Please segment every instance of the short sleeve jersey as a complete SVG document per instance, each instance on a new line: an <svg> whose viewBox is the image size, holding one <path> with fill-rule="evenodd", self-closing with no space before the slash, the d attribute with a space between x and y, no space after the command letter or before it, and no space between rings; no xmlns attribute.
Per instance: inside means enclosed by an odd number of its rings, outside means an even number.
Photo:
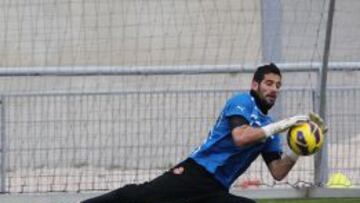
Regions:
<svg viewBox="0 0 360 203"><path fill-rule="evenodd" d="M262 127L272 122L271 117L262 113L256 105L255 100L250 93L241 93L243 94L238 94L229 99L219 116L215 124L204 143L193 152L189 157L193 159L215 176L215 177L224 187L229 188L234 181L244 172L259 155L263 153L274 152L281 153L282 151L280 135L273 135L264 141L260 141L247 146L236 146L234 142L231 134L229 118L232 116L241 116L247 120L250 126L255 127Z"/></svg>

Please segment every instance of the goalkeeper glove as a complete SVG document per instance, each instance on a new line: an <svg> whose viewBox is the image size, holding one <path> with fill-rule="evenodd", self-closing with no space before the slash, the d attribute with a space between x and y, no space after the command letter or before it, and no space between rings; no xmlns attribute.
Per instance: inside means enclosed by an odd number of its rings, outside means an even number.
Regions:
<svg viewBox="0 0 360 203"><path fill-rule="evenodd" d="M273 135L284 131L295 125L298 125L304 122L310 121L309 120L309 116L305 115L299 115L284 119L277 122L269 124L263 127L262 128L262 129L265 133L266 138Z"/></svg>
<svg viewBox="0 0 360 203"><path fill-rule="evenodd" d="M308 116L309 116L310 121L311 121L317 124L322 132L324 133L322 134L326 134L326 133L328 129L325 123L321 117L317 114L313 112L310 112Z"/></svg>

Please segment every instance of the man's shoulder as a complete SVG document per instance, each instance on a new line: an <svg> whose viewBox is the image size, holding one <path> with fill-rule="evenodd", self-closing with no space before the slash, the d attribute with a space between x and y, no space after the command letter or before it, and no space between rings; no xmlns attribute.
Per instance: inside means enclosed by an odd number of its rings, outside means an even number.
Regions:
<svg viewBox="0 0 360 203"><path fill-rule="evenodd" d="M235 104L239 103L247 105L251 105L251 106L255 103L251 100L253 100L251 96L248 92L238 92L236 93L228 100L230 104L231 103Z"/></svg>
<svg viewBox="0 0 360 203"><path fill-rule="evenodd" d="M236 94L235 94L228 100L226 105L224 109L225 115L244 115L251 116L249 115L253 112L255 105L253 100L252 102L252 98L249 93L238 93Z"/></svg>

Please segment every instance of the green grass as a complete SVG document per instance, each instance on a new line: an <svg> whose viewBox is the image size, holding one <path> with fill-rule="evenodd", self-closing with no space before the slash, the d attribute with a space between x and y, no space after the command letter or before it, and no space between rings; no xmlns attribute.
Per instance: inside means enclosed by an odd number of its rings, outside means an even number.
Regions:
<svg viewBox="0 0 360 203"><path fill-rule="evenodd" d="M360 199L358 198L351 198L347 199L343 198L334 198L326 199L322 198L320 199L288 199L270 200L258 200L257 203L360 203Z"/></svg>

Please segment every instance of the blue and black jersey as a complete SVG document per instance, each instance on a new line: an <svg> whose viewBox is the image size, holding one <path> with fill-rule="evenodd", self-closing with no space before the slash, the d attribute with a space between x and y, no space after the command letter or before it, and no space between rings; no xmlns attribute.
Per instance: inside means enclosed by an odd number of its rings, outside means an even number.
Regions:
<svg viewBox="0 0 360 203"><path fill-rule="evenodd" d="M282 153L281 140L280 135L274 135L265 140L246 146L239 147L235 145L231 133L231 128L229 120L231 116L240 116L244 118L251 127L262 127L272 122L272 118L262 112L256 104L255 99L250 93L241 93L243 94L238 94L229 99L219 116L214 126L209 133L207 140L189 156L214 176L224 187L229 188L236 178L242 174L260 154L273 153Z"/></svg>

